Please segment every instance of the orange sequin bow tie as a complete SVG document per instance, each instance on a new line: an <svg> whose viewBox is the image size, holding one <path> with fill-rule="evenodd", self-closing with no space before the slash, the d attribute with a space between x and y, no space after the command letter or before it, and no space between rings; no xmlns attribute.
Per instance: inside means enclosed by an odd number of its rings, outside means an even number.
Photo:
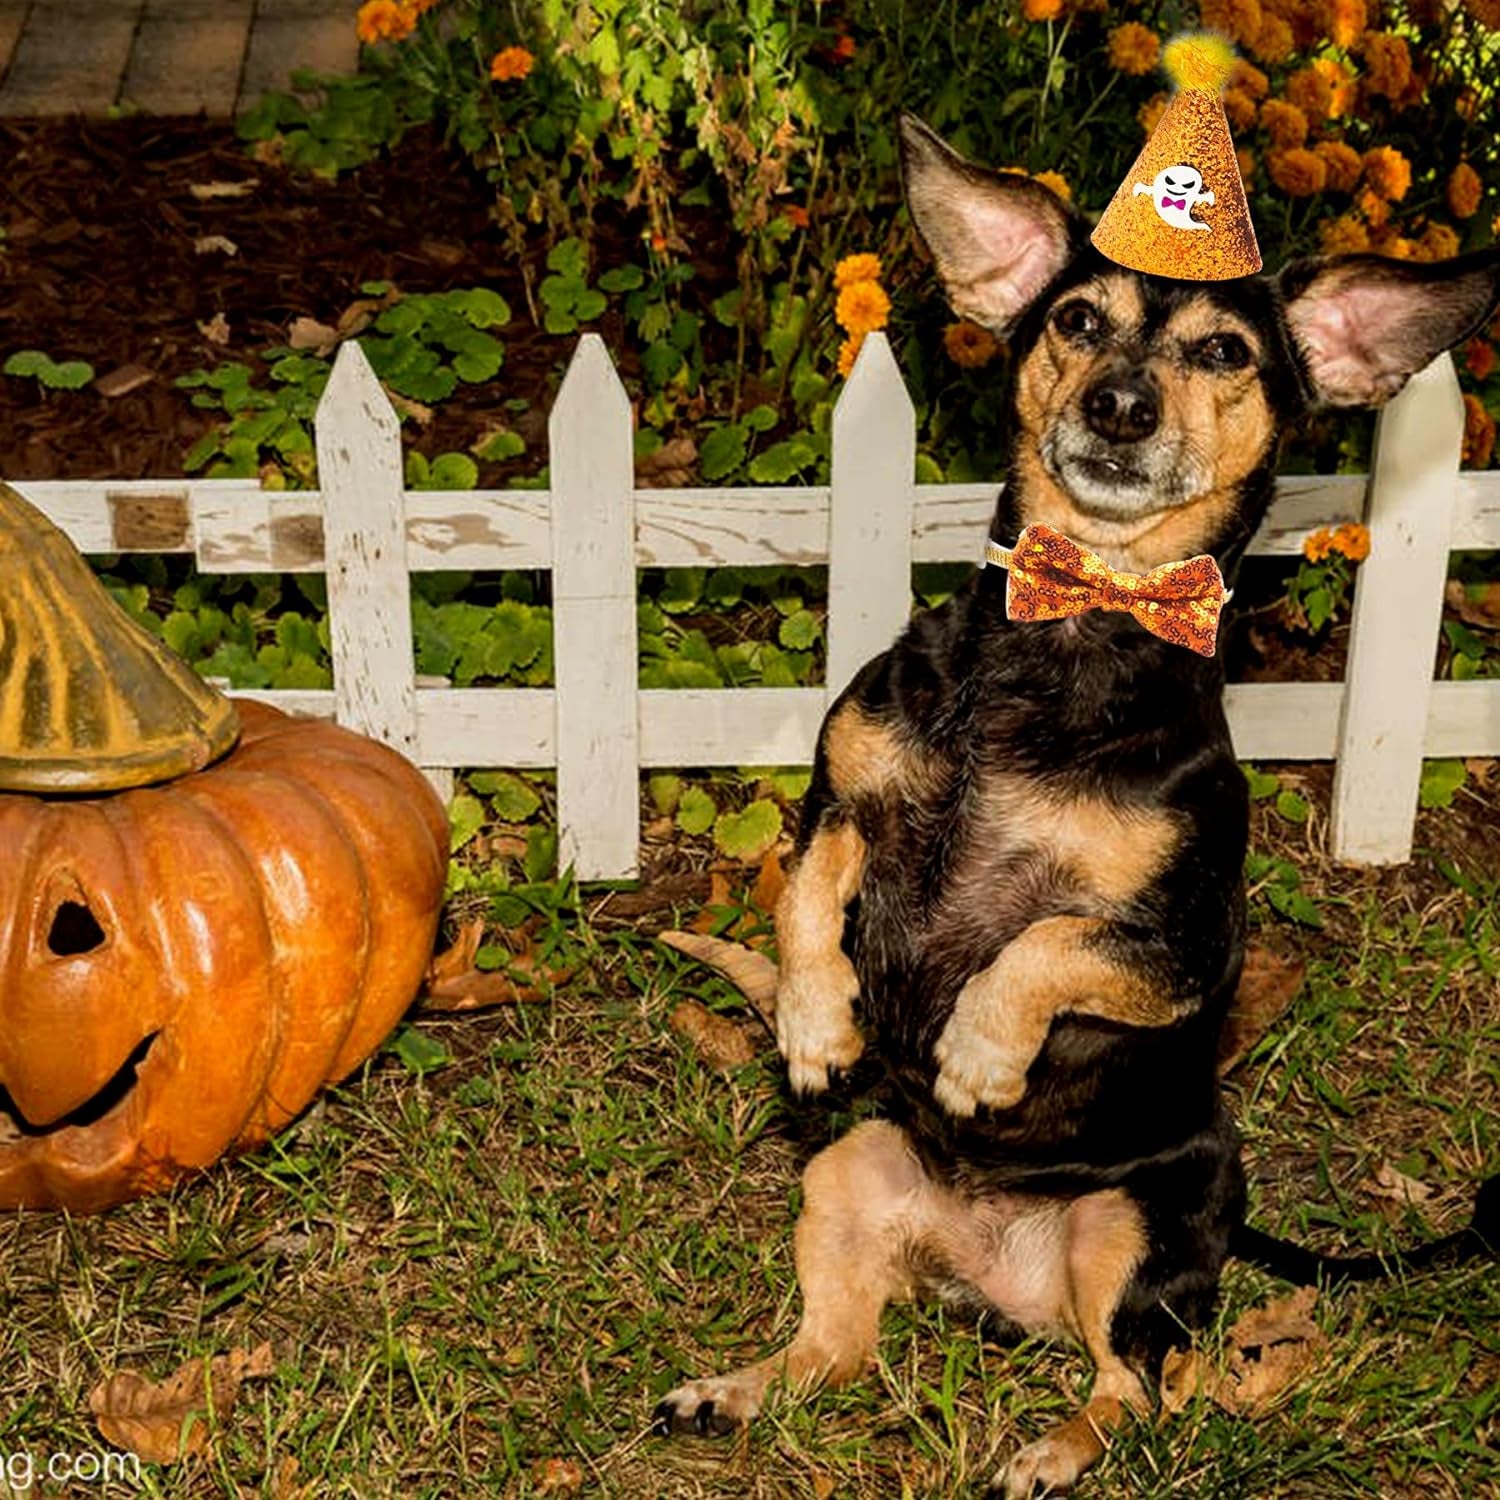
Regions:
<svg viewBox="0 0 1500 1500"><path fill-rule="evenodd" d="M1024 621L1056 620L1097 609L1127 612L1153 635L1208 657L1214 656L1219 615L1230 595L1214 557L1206 554L1164 564L1143 575L1113 571L1100 556L1046 525L1034 524L1022 530L1013 549L987 540L985 561L1008 569L1006 604L1009 619Z"/></svg>

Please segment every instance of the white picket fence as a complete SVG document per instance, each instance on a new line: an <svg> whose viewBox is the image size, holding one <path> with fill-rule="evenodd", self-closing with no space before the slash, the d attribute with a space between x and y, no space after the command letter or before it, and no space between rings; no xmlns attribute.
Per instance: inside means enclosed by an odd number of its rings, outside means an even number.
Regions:
<svg viewBox="0 0 1500 1500"><path fill-rule="evenodd" d="M625 878L637 871L640 768L809 763L825 707L864 661L887 646L908 618L911 563L977 560L994 505L994 484L916 485L914 411L884 336L870 335L835 409L830 487L638 490L634 484L630 403L600 339L584 336L551 413L549 491L405 491L397 417L357 344L343 346L316 417L320 492L270 492L253 481L13 482L86 552L192 553L205 573L326 571L334 689L247 694L293 710L330 715L401 750L446 786L455 767L556 767L562 856L584 878ZM1409 857L1422 758L1500 754L1500 681L1432 682L1448 551L1500 547L1500 475L1459 472L1463 412L1452 362L1444 355L1383 413L1372 476L1286 477L1250 552L1294 556L1311 528L1363 518L1372 530L1372 554L1358 572L1347 682L1232 685L1227 704L1237 752L1248 760L1336 759L1331 838L1334 853L1353 862L1394 863ZM645 566L829 564L828 685L794 689L642 691L636 687L636 570ZM414 675L408 571L552 569L556 687L545 690L420 685Z"/></svg>

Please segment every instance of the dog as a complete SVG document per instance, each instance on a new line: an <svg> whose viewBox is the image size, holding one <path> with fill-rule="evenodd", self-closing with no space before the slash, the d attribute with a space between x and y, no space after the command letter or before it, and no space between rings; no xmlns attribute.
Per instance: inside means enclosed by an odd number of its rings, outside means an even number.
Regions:
<svg viewBox="0 0 1500 1500"><path fill-rule="evenodd" d="M1095 612L1047 622L1008 619L1005 574L985 567L971 587L919 618L838 697L822 727L799 836L799 858L778 905L777 1035L794 1090L816 1093L861 1056L869 1033L894 1096L890 1117L863 1122L809 1163L794 1248L805 1311L788 1348L739 1372L679 1386L656 1409L661 1432L720 1433L755 1416L772 1380L798 1388L853 1380L871 1359L886 1302L932 1293L1031 1332L1070 1332L1098 1366L1083 1408L1013 1456L995 1482L1008 1500L1071 1488L1128 1413L1149 1414L1165 1354L1211 1317L1225 1257L1237 1250L1284 1274L1370 1275L1376 1260L1333 1261L1247 1230L1238 1136L1217 1089L1214 1047L1244 956L1248 797L1223 714L1223 662L1160 639L1127 614ZM955 311L1011 342L1010 453L991 538L1011 547L1024 526L1046 524L1132 574L1207 553L1230 581L1271 500L1281 434L1315 408L1380 405L1428 362L1482 325L1500 301L1500 252L1420 266L1363 255L1297 262L1279 274L1204 285L1120 269L1091 249L1084 220L1040 183L971 165L910 116L901 124L907 203ZM1482 1248L1499 1217L1493 1183L1481 1194L1484 1224L1430 1246L1407 1264Z"/></svg>

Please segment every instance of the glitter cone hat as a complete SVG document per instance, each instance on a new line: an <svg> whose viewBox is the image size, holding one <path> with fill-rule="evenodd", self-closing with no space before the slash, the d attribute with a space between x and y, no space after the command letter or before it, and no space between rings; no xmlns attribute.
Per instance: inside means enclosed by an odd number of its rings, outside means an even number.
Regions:
<svg viewBox="0 0 1500 1500"><path fill-rule="evenodd" d="M1230 43L1213 34L1196 34L1175 39L1164 49L1163 65L1179 88L1091 235L1093 245L1112 261L1136 271L1174 279L1205 281L1233 279L1259 272L1262 263L1221 96L1235 60Z"/></svg>

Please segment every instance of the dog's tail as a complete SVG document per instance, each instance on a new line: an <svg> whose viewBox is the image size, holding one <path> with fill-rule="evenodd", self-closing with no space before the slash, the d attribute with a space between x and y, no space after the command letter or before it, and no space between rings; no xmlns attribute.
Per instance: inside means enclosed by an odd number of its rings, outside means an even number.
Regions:
<svg viewBox="0 0 1500 1500"><path fill-rule="evenodd" d="M1229 1253L1280 1278L1303 1285L1344 1280L1359 1281L1375 1280L1441 1265L1455 1265L1474 1260L1500 1257L1500 1174L1481 1184L1471 1222L1463 1229L1413 1249L1382 1255L1327 1256L1243 1224L1231 1236Z"/></svg>

